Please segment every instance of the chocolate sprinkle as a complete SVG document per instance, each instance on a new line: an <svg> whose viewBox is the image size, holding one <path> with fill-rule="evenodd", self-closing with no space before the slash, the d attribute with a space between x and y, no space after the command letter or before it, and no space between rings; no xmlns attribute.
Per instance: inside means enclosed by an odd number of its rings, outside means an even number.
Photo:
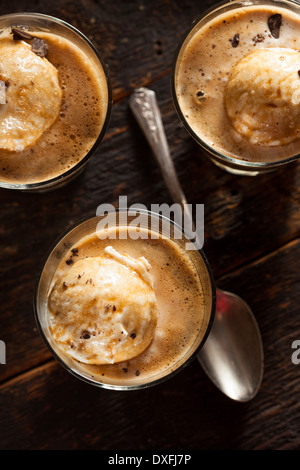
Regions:
<svg viewBox="0 0 300 470"><path fill-rule="evenodd" d="M197 95L197 100L200 102L205 101L206 97L205 96L205 92L201 90L199 90L198 92L197 90L196 97Z"/></svg>
<svg viewBox="0 0 300 470"><path fill-rule="evenodd" d="M232 46L232 47L236 48L239 45L240 37L238 33L236 34L235 34L233 38L228 40L231 42Z"/></svg>
<svg viewBox="0 0 300 470"><path fill-rule="evenodd" d="M276 39L278 39L280 34L280 28L282 24L282 15L280 14L274 14L268 18L268 26L272 36Z"/></svg>
<svg viewBox="0 0 300 470"><path fill-rule="evenodd" d="M32 44L32 51L39 56L43 58L46 57L46 56L48 52L48 46L46 42L42 39L38 38L34 38Z"/></svg>
<svg viewBox="0 0 300 470"><path fill-rule="evenodd" d="M257 34L254 38L253 36L252 40L255 44L258 43L263 42L265 40L265 36L262 34L261 33Z"/></svg>
<svg viewBox="0 0 300 470"><path fill-rule="evenodd" d="M29 33L22 29L14 28L13 29L12 27L11 32L13 35L13 39L16 40L32 40L33 38L33 36L29 34Z"/></svg>
<svg viewBox="0 0 300 470"><path fill-rule="evenodd" d="M136 333L134 332L130 334L130 337L133 339L135 339L136 335Z"/></svg>

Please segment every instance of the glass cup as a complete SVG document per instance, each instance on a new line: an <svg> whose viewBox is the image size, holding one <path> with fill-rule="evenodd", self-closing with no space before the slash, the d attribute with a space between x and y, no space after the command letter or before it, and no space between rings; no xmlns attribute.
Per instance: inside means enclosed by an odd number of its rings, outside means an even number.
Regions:
<svg viewBox="0 0 300 470"><path fill-rule="evenodd" d="M5 29L13 27L26 30L30 35L30 31L52 33L68 40L74 44L89 58L97 73L103 82L107 99L105 114L102 127L97 138L88 153L76 164L66 171L52 178L36 182L14 183L3 181L0 175L0 187L8 189L12 189L26 191L47 191L64 185L72 180L81 173L103 138L109 122L112 105L112 95L110 77L106 66L99 52L87 37L74 27L59 19L47 15L36 13L16 13L5 15L0 17L0 35ZM41 135L40 139L44 138Z"/></svg>
<svg viewBox="0 0 300 470"><path fill-rule="evenodd" d="M278 7L300 15L300 7L299 3L289 0L234 0L229 2L222 2L205 11L191 26L186 32L176 51L175 58L173 62L171 74L171 91L176 111L185 128L198 144L202 147L204 154L210 158L216 165L229 172L234 174L254 176L275 170L287 164L296 161L300 156L298 153L273 161L251 161L243 159L243 154L238 158L215 148L198 135L186 118L178 100L177 92L178 72L183 55L191 40L193 39L200 29L207 25L210 21L225 13L241 9L246 9L256 6ZM273 147L275 154L277 147ZM218 65L216 63L216 74Z"/></svg>
<svg viewBox="0 0 300 470"><path fill-rule="evenodd" d="M164 368L143 378L136 377L132 379L125 376L122 381L104 377L100 374L98 375L83 364L66 355L57 345L53 339L49 330L49 322L47 306L47 298L53 282L53 277L61 261L74 246L84 237L95 234L99 228L99 223L107 223L107 216L100 215L83 221L62 235L55 244L46 258L36 284L34 299L34 311L38 329L46 345L59 363L70 373L89 384L112 390L134 390L146 388L155 385L172 377L193 360L207 339L214 318L216 299L216 289L210 266L203 252L196 248L188 251L188 255L198 275L203 289L204 297L202 318L200 327L194 341L183 355L173 364L166 364ZM164 216L149 211L138 209L143 219L139 218L140 227L147 230L151 227L151 233L153 233L153 224L157 229L158 238L162 236L174 241L185 250L187 245L190 241L183 232L182 228ZM108 222L109 227L128 227L136 218L126 210L118 210L110 213L112 222Z"/></svg>

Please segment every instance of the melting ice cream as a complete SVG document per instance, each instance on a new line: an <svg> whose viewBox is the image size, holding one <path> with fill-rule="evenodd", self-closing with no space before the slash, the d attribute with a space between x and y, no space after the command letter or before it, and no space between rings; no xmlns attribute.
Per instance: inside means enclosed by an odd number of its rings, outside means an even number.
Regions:
<svg viewBox="0 0 300 470"><path fill-rule="evenodd" d="M45 58L39 56L33 52L30 45L23 41L16 41L8 37L0 40L0 79L6 88L5 100L1 99L0 110L0 149L11 151L21 151L38 140L45 131L52 125L59 115L62 98L62 92L59 82L57 69Z"/></svg>
<svg viewBox="0 0 300 470"><path fill-rule="evenodd" d="M148 347L153 338L157 322L157 303L150 273L151 266L144 257L136 259L126 254L120 253L111 247L106 247L103 256L84 258L73 264L56 282L49 296L50 327L53 338L63 351L74 358L84 363L93 364L110 364L128 360L139 355Z"/></svg>
<svg viewBox="0 0 300 470"><path fill-rule="evenodd" d="M225 100L227 112L234 129L242 136L254 144L275 146L285 144L293 141L299 137L300 133L300 79L299 75L300 63L300 51L288 48L273 47L257 50L245 56L233 69L225 91Z"/></svg>

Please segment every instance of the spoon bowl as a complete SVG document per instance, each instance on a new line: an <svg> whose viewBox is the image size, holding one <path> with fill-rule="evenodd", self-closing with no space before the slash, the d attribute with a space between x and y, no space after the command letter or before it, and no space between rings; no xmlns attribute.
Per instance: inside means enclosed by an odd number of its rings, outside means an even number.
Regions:
<svg viewBox="0 0 300 470"><path fill-rule="evenodd" d="M254 316L250 308L244 300L234 294L217 289L217 297L215 317L210 333L204 345L198 354L197 358L203 369L211 380L225 395L234 400L244 402L251 400L257 393L262 382L264 363L263 347L260 332ZM130 107L146 138L158 162L167 187L174 202L181 204L184 210L184 218L189 218L192 225L192 214L181 187L176 172L170 153L156 97L155 92L146 88L141 88L134 91L129 100Z"/></svg>
<svg viewBox="0 0 300 470"><path fill-rule="evenodd" d="M263 348L259 328L250 308L243 299L234 294L217 289L216 293L217 297L215 317L208 339L197 356L197 358L202 367L213 383L225 394L229 397L237 401L248 401L256 395L261 385L263 374Z"/></svg>

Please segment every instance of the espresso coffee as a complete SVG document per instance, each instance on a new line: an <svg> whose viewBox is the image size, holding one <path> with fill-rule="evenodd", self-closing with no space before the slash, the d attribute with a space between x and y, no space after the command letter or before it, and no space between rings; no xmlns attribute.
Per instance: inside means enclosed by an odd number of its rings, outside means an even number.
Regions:
<svg viewBox="0 0 300 470"><path fill-rule="evenodd" d="M300 153L300 114L299 109L300 83L299 72L300 28L300 16L287 8L267 5L242 5L238 4L229 11L214 14L211 19L196 26L187 38L179 54L176 70L175 81L176 96L183 116L193 133L212 149L224 155L252 162L271 162L287 158Z"/></svg>
<svg viewBox="0 0 300 470"><path fill-rule="evenodd" d="M71 247L60 263L54 275L48 295L48 323L51 334L63 353L76 362L76 370L89 375L95 381L118 386L145 384L174 371L190 357L191 351L195 351L207 331L208 321L205 304L206 300L200 274L187 252L171 239L151 237L151 232L141 230L145 235L136 239L129 238L130 228L119 228L115 239L100 240L96 234L85 236L75 245ZM144 350L128 360L115 361L110 355L103 361L106 352L101 351L101 361L97 356L100 343L110 349L113 340L119 341L122 348L125 330L129 344L133 344L140 330L145 337L149 328L149 318L151 314L154 321L150 323L151 342L144 345ZM112 318L122 312L121 330L117 338L110 336L112 329L116 330L118 325ZM142 277L147 287L152 302L150 310L144 287L134 287L136 282L142 282ZM138 329L141 320L127 319L130 308L143 319L142 328ZM89 264L107 268L100 280L97 268L90 269ZM98 312L102 307L101 322L97 318ZM130 289L131 294L124 297L124 291ZM117 262L117 269L111 268L113 261ZM120 280L119 274L125 270L125 276ZM78 314L85 316L84 320L79 318ZM104 324L108 319L109 329ZM78 305L85 302L83 309ZM108 283L106 278L114 280ZM143 262L143 269L138 263ZM118 287L114 285L118 279ZM101 305L103 298L107 300ZM93 346L87 348L87 343ZM83 300L87 295L88 301Z"/></svg>
<svg viewBox="0 0 300 470"><path fill-rule="evenodd" d="M0 79L6 83L6 103L0 104L0 124L3 129L2 135L7 135L8 139L0 139L0 180L5 183L16 184L26 184L39 183L53 179L74 168L90 151L99 137L106 117L108 106L108 89L105 74L101 65L91 58L74 42L56 34L37 31L30 31L29 39L13 35L10 28L0 36L0 52L4 47L7 52L0 60ZM33 38L37 38L46 44L46 56L39 57L39 50L34 53Z"/></svg>

